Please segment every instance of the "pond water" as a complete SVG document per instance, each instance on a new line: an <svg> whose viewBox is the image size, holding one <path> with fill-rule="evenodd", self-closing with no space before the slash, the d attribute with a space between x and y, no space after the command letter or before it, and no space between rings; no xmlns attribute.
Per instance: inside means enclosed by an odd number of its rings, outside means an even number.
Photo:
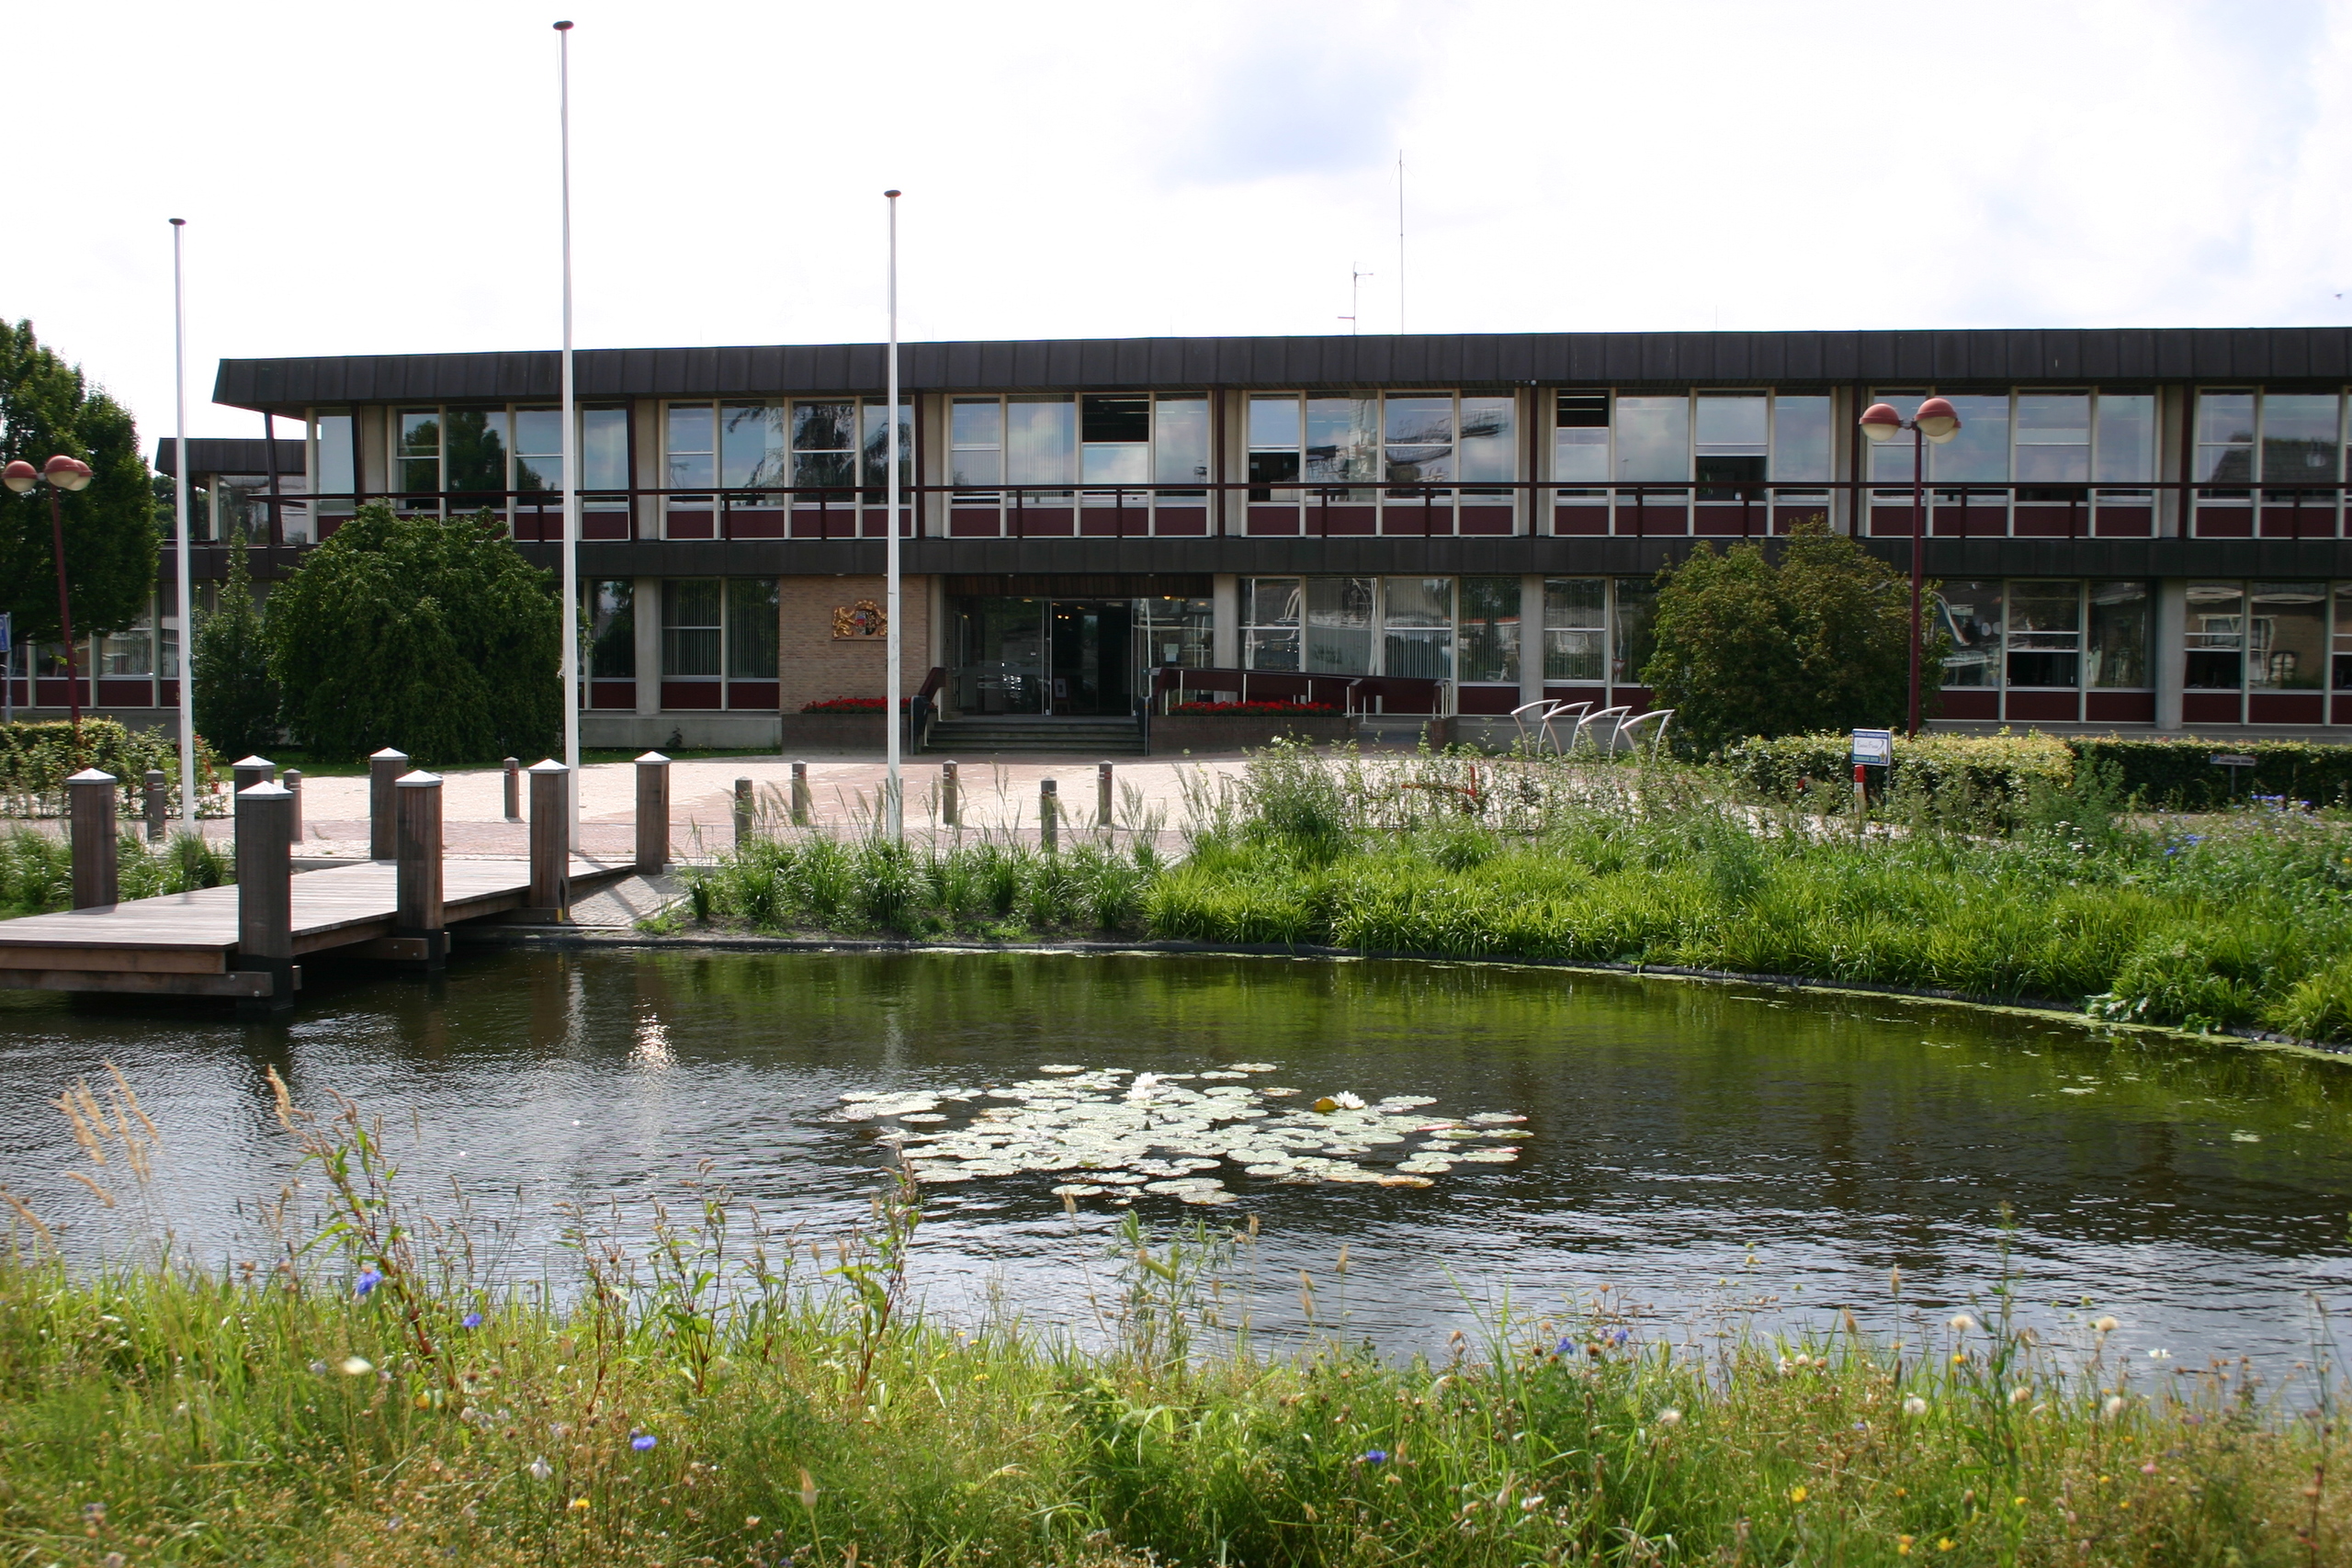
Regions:
<svg viewBox="0 0 2352 1568"><path fill-rule="evenodd" d="M656 1199L677 1203L700 1161L774 1223L829 1236L858 1223L890 1151L876 1134L891 1118L842 1121L843 1096L967 1094L909 1133L954 1136L978 1109L1030 1110L982 1093L1082 1066L1113 1113L1136 1074L1268 1073L1169 1081L1185 1093L1256 1097L1262 1131L1310 1117L1315 1096L1427 1099L1396 1114L1492 1130L1515 1161L1445 1163L1442 1129L1365 1155L1374 1175L1414 1158L1426 1187L1205 1168L1235 1200L1214 1209L1132 1185L1079 1198L1075 1219L1051 1190L1085 1174L1023 1170L929 1187L914 1277L932 1307L973 1315L988 1299L1085 1331L1084 1292L1120 1217L1261 1228L1247 1261L1252 1320L1272 1339L1306 1327L1299 1273L1312 1280L1317 1324L1393 1353L1432 1352L1500 1307L1538 1317L1603 1292L1699 1333L1744 1320L1770 1329L1826 1329L1845 1311L1883 1331L1964 1304L1981 1313L2007 1267L2029 1322L2063 1334L2111 1313L2118 1348L2179 1369L2241 1354L2278 1369L2310 1352L2315 1303L2352 1305L2352 1063L1931 1004L1493 965L1163 955L472 952L437 982L319 977L292 1022L250 1025L206 1010L0 992L0 1178L91 1257L122 1246L134 1204L107 1213L64 1174L77 1155L51 1096L114 1061L164 1134L151 1211L192 1255L214 1263L263 1255L250 1216L291 1168L263 1075L275 1065L307 1107L339 1090L384 1118L407 1191L427 1200L458 1183L481 1210L519 1222L503 1265L518 1277L569 1276L558 1205L608 1202L639 1224Z"/></svg>

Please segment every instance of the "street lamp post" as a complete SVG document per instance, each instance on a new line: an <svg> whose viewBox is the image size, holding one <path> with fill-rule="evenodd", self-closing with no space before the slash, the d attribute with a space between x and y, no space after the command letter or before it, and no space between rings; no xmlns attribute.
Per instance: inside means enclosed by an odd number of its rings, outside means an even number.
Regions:
<svg viewBox="0 0 2352 1568"><path fill-rule="evenodd" d="M1873 403L1860 418L1860 432L1872 442L1883 444L1906 428L1914 434L1914 449L1907 734L1916 738L1921 724L1922 611L1925 530L1924 524L1923 442L1949 444L1962 426L1954 406L1943 397L1930 397L1920 404L1913 419L1907 423L1890 403Z"/></svg>
<svg viewBox="0 0 2352 1568"><path fill-rule="evenodd" d="M51 457L40 471L24 460L12 461L0 473L0 479L12 492L28 493L38 481L49 484L52 526L52 545L62 634L67 659L69 710L78 746L81 710L78 666L71 618L59 492L86 489L94 475L89 464L61 454Z"/></svg>

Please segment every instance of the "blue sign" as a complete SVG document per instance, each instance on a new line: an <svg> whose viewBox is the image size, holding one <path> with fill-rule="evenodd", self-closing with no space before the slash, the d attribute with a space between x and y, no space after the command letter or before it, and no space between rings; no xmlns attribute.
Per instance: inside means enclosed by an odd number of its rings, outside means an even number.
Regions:
<svg viewBox="0 0 2352 1568"><path fill-rule="evenodd" d="M1850 761L1857 765L1892 766L1892 730L1857 728L1852 733Z"/></svg>
<svg viewBox="0 0 2352 1568"><path fill-rule="evenodd" d="M0 655L6 655L13 652L13 614L6 612L0 612Z"/></svg>

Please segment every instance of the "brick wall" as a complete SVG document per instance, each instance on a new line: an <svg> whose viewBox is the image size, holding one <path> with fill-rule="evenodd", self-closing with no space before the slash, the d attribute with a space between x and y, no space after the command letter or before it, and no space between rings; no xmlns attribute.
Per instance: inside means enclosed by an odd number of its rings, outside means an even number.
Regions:
<svg viewBox="0 0 2352 1568"><path fill-rule="evenodd" d="M808 702L846 696L884 696L886 679L884 639L836 640L832 635L833 609L866 599L885 603L885 581L880 577L785 577L779 580L781 705L784 714L795 714ZM929 579L907 575L901 581L902 683L905 694L912 694L927 673Z"/></svg>

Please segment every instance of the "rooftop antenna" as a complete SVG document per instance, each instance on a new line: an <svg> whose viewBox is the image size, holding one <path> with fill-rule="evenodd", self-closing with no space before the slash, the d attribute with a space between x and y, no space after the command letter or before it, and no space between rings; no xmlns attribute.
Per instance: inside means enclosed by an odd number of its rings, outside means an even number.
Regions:
<svg viewBox="0 0 2352 1568"><path fill-rule="evenodd" d="M1351 265L1351 314L1337 318L1350 322L1351 335L1360 335L1360 287L1362 279L1376 276L1369 271L1356 268Z"/></svg>
<svg viewBox="0 0 2352 1568"><path fill-rule="evenodd" d="M1406 333L1406 252L1405 160L1404 152L1400 148L1397 159L1398 190L1398 225L1397 241L1398 261L1398 329L1400 336Z"/></svg>

